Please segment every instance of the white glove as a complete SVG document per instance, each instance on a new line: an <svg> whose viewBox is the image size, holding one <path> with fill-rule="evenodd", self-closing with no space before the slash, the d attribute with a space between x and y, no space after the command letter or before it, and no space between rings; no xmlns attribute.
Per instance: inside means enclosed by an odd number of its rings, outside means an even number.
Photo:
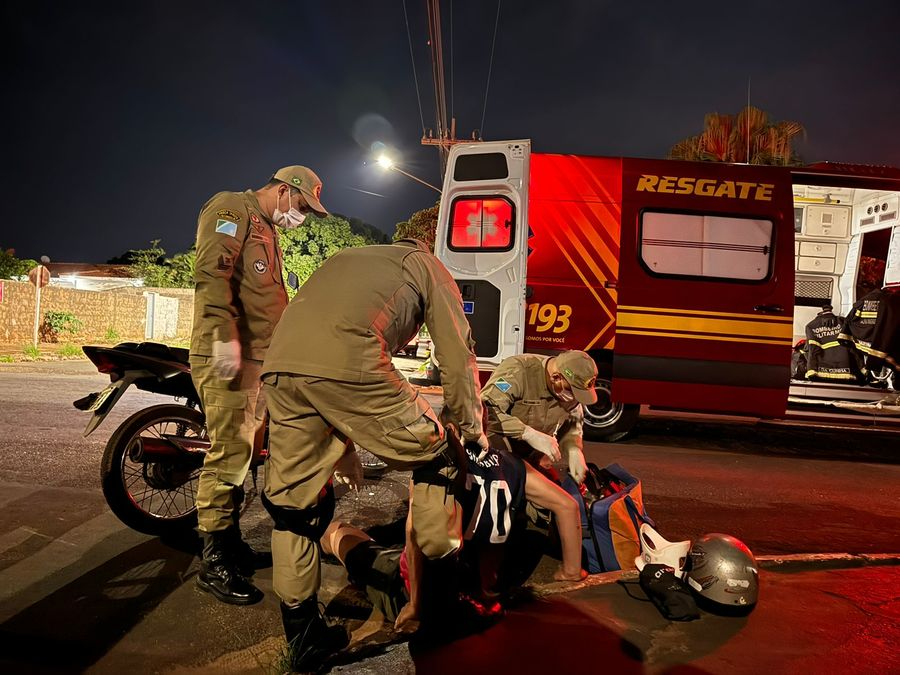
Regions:
<svg viewBox="0 0 900 675"><path fill-rule="evenodd" d="M212 351L212 367L215 373L222 379L227 380L231 380L238 374L241 364L241 348L238 340L231 340L227 342L217 341L213 342Z"/></svg>
<svg viewBox="0 0 900 675"><path fill-rule="evenodd" d="M489 448L489 444L486 436L483 432L480 436L472 441L467 441L476 443L480 447L480 452L477 457L477 461L483 460L486 456L488 452Z"/></svg>
<svg viewBox="0 0 900 675"><path fill-rule="evenodd" d="M568 464L570 476L581 486L587 473L587 465L582 451L577 448L573 448L568 451Z"/></svg>
<svg viewBox="0 0 900 675"><path fill-rule="evenodd" d="M559 448L557 439L553 436L541 432L531 427L526 426L521 439L536 450L544 454L554 462L561 460L561 453Z"/></svg>
<svg viewBox="0 0 900 675"><path fill-rule="evenodd" d="M363 470L362 465L355 447L351 446L337 462L334 468L334 479L336 483L346 485L357 492L363 480Z"/></svg>

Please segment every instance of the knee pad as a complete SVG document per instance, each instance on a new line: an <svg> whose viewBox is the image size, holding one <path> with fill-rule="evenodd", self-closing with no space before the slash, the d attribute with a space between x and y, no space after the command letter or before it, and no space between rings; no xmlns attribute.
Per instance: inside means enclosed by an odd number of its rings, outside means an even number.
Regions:
<svg viewBox="0 0 900 675"><path fill-rule="evenodd" d="M289 531L299 536L306 537L317 543L324 534L334 515L335 501L333 488L329 482L320 494L316 504L302 509L277 505L270 501L264 492L260 493L262 504L274 521L274 529L281 531Z"/></svg>

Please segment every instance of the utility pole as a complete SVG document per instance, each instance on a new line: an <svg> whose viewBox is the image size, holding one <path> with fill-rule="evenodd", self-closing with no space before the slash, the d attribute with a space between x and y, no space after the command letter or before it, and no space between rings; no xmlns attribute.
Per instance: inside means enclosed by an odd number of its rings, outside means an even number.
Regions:
<svg viewBox="0 0 900 675"><path fill-rule="evenodd" d="M446 170L449 148L456 143L477 141L481 140L474 131L470 140L457 140L456 135L456 118L451 119L448 126L444 73L443 53L441 31L441 16L439 0L426 0L428 17L429 43L431 50L436 112L436 135L429 130L428 134L423 136L420 144L437 146L440 154L441 174L442 179Z"/></svg>
<svg viewBox="0 0 900 675"><path fill-rule="evenodd" d="M436 121L437 143L432 139L423 138L423 144L437 144L439 149L441 168L441 177L443 178L445 172L448 155L448 146L443 142L451 138L450 130L448 129L444 74L443 53L441 33L441 17L439 0L426 0L427 5L429 40L431 49L433 78L436 110Z"/></svg>

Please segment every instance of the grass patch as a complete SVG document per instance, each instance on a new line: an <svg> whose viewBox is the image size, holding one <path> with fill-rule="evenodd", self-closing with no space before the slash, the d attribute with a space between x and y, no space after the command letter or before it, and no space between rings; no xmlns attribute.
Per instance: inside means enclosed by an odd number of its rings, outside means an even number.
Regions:
<svg viewBox="0 0 900 675"><path fill-rule="evenodd" d="M120 341L121 337L119 333L113 328L109 327L106 332L104 339L105 342L114 343Z"/></svg>
<svg viewBox="0 0 900 675"><path fill-rule="evenodd" d="M12 355L0 355L0 363L13 363L14 359Z"/></svg>
<svg viewBox="0 0 900 675"><path fill-rule="evenodd" d="M82 350L77 346L73 344L69 343L64 345L58 350L57 355L64 358L78 357L82 355Z"/></svg>
<svg viewBox="0 0 900 675"><path fill-rule="evenodd" d="M23 352L26 357L33 359L37 359L41 354L40 348L33 344L29 344L23 348Z"/></svg>

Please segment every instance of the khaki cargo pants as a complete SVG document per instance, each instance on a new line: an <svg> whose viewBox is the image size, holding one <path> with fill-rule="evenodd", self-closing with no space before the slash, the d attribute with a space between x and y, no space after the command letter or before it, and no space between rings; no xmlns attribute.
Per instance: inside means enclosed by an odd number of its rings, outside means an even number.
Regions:
<svg viewBox="0 0 900 675"><path fill-rule="evenodd" d="M336 462L342 456L348 439L376 455L394 469L413 470L433 460L445 447L442 428L429 404L398 374L393 379L378 382L350 383L293 374L267 374L262 381L269 412L269 455L266 471L266 495L274 505L306 509L316 503L320 492L330 479ZM416 541L428 558L439 558L456 552L461 545L461 509L447 487L414 480L412 507L413 530ZM316 593L320 585L319 543L289 531L272 530L273 589L286 605L294 606ZM452 480L456 469L442 468L442 475Z"/></svg>
<svg viewBox="0 0 900 675"><path fill-rule="evenodd" d="M238 488L242 489L252 457L255 437L262 427L265 413L265 403L260 384L261 361L244 359L238 375L230 381L221 380L211 368L211 357L191 354L190 359L192 380L201 398L211 445L200 474L197 493L198 529L204 532L220 532L235 524L240 505Z"/></svg>

